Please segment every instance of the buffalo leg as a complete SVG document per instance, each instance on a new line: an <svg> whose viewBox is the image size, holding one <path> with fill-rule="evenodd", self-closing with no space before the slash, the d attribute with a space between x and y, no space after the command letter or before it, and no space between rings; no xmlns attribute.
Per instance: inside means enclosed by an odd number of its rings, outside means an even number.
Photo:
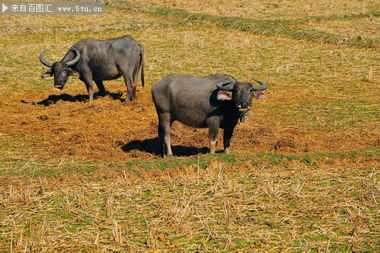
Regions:
<svg viewBox="0 0 380 253"><path fill-rule="evenodd" d="M132 78L132 74L127 73L123 73L124 81L127 88L127 92L126 101L130 101L134 99L136 95L136 87L134 83L133 82Z"/></svg>
<svg viewBox="0 0 380 253"><path fill-rule="evenodd" d="M224 134L223 138L224 146L224 153L228 154L229 153L230 143L234 129L235 128L230 128L228 129L224 129Z"/></svg>
<svg viewBox="0 0 380 253"><path fill-rule="evenodd" d="M216 150L217 141L217 137L219 126L218 122L214 120L210 120L208 123L209 129L209 150L211 154L214 154Z"/></svg>
<svg viewBox="0 0 380 253"><path fill-rule="evenodd" d="M95 82L98 88L99 92L100 95L102 96L106 95L107 92L106 91L102 81L100 80L96 80Z"/></svg>
<svg viewBox="0 0 380 253"><path fill-rule="evenodd" d="M173 156L172 149L171 150L170 132L171 124L172 122L170 118L170 114L168 113L163 113L159 114L159 123L158 130L159 136L162 142L163 148L163 157L169 156L167 157Z"/></svg>
<svg viewBox="0 0 380 253"><path fill-rule="evenodd" d="M94 97L94 93L92 81L90 78L85 78L81 80L85 83L89 96L89 100L92 101Z"/></svg>

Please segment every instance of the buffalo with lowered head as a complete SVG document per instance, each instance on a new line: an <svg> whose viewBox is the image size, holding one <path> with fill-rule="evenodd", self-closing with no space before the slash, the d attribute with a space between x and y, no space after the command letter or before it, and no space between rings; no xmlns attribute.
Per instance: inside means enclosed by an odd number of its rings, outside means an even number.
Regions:
<svg viewBox="0 0 380 253"><path fill-rule="evenodd" d="M261 92L268 87L263 81L255 80L261 86L254 86L248 82L239 82L231 76L220 74L214 74L203 78L191 76L171 75L168 76L152 86L152 95L157 112L159 121L158 132L163 144L163 156L172 156L170 137L170 131L172 123L176 120L181 122L186 125L199 128L209 128L209 143L210 153L215 153L218 129L220 128L224 129L224 152L229 153L230 142L234 129L238 122L250 108L253 98L265 97Z"/></svg>
<svg viewBox="0 0 380 253"><path fill-rule="evenodd" d="M78 76L80 80L84 82L88 91L90 101L93 100L94 94L92 81L94 80L98 88L101 95L105 95L106 91L103 84L103 80L112 80L123 76L125 84L127 87L127 93L126 100L131 100L135 98L136 90L136 83L141 66L141 77L142 85L144 85L144 48L132 38L128 35L123 37L105 40L89 39L84 39L73 45L60 62L51 63L45 60L44 56L47 50L43 51L40 55L40 61L43 65L52 68L42 76L54 76L54 87L62 90L70 75Z"/></svg>

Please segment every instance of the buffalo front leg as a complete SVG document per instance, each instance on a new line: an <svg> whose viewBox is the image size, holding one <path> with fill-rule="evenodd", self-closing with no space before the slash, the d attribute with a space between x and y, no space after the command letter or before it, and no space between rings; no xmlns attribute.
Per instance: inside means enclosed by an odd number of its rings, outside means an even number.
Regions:
<svg viewBox="0 0 380 253"><path fill-rule="evenodd" d="M162 143L163 149L163 157L169 156L167 157L173 156L172 150L171 147L170 133L171 123L171 118L169 113L161 113L163 114L159 114L159 120L158 133Z"/></svg>
<svg viewBox="0 0 380 253"><path fill-rule="evenodd" d="M92 81L90 78L84 78L82 80L85 84L89 95L89 99L91 102L94 98L94 93Z"/></svg>
<svg viewBox="0 0 380 253"><path fill-rule="evenodd" d="M209 150L211 154L214 154L216 150L217 141L217 137L219 126L220 125L213 121L209 123Z"/></svg>
<svg viewBox="0 0 380 253"><path fill-rule="evenodd" d="M223 144L224 142L224 153L228 154L229 153L230 143L231 139L233 134L234 128L229 128L231 129L224 129Z"/></svg>
<svg viewBox="0 0 380 253"><path fill-rule="evenodd" d="M99 80L96 80L95 82L97 86L99 91L99 95L103 96L107 95L105 94L107 93L103 84L103 81Z"/></svg>

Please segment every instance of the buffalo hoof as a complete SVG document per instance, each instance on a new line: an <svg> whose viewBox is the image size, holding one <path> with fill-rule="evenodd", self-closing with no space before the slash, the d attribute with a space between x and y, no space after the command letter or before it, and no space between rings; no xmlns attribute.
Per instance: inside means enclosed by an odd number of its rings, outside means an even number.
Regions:
<svg viewBox="0 0 380 253"><path fill-rule="evenodd" d="M103 97L109 95L109 92L107 91L100 91L98 94L98 95Z"/></svg>
<svg viewBox="0 0 380 253"><path fill-rule="evenodd" d="M125 100L125 102L130 101L131 101L135 100L135 97L131 96L127 96Z"/></svg>

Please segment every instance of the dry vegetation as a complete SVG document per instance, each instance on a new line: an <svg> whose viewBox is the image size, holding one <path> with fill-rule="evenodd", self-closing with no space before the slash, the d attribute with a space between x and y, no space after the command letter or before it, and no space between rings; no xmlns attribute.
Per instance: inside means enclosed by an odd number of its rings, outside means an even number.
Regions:
<svg viewBox="0 0 380 253"><path fill-rule="evenodd" d="M283 0L279 1L267 0L260 0L256 1L246 0L195 0L191 1L173 0L132 0L132 2L144 5L151 4L157 6L169 8L177 8L187 10L191 12L212 14L222 16L242 17L256 19L268 19L272 20L291 19L295 19L304 18L310 16L329 16L334 15L357 14L379 11L380 3L376 0L362 0L358 1L344 0L337 1L335 0L321 0L317 1L311 0Z"/></svg>
<svg viewBox="0 0 380 253"><path fill-rule="evenodd" d="M91 251L155 251L159 249L166 251L244 251L248 250L335 251L373 251L377 248L378 228L376 221L378 172L374 169L325 167L318 169L299 163L284 163L278 166L257 166L248 161L235 166L212 162L205 170L196 165L179 169L141 171L141 175L137 176L122 168L102 167L87 177L85 170L81 173L71 171L70 175L32 178L8 184L2 195L1 202L7 209L1 224L4 237L2 250L11 248L16 251L80 251L84 249ZM61 160L59 166L81 166L81 163Z"/></svg>
<svg viewBox="0 0 380 253"><path fill-rule="evenodd" d="M310 21L301 26L307 28L312 28L317 30L339 35L343 36L356 37L362 37L367 38L376 39L380 41L380 18L371 16L372 17L365 18L346 20L336 20L320 22Z"/></svg>
<svg viewBox="0 0 380 253"><path fill-rule="evenodd" d="M0 21L1 42L6 46L0 54L0 170L0 251L11 252L99 251L164 252L211 251L330 251L379 252L379 231L380 101L380 54L378 49L361 44L340 45L328 42L309 42L308 38L296 40L270 32L277 27L267 26L260 35L238 28L224 28L204 16L202 20L186 19L174 13L156 11L158 1L136 0L139 5L130 8L123 3L111 1L104 16L72 17L68 26L67 17L37 16L10 17ZM229 73L241 81L254 77L266 81L270 86L267 101L257 101L246 123L238 126L232 142L233 154L206 155L207 131L187 127L175 122L172 134L174 151L179 157L168 159L159 158L160 146L156 138L157 121L150 93L150 85L171 73L205 75L212 73ZM72 78L63 91L53 90L52 80L42 80L39 76L46 69L38 61L38 53L49 47L48 60L59 60L73 42L87 37L106 38L121 36L129 33L146 47L146 88L138 86L137 101L121 102L126 90L122 79L104 82L110 94L88 104L84 84ZM380 39L376 32L379 1L318 1L262 1L207 1L162 1L159 6L223 16L241 16L254 19L291 19L296 29L313 29L348 38L359 36L376 42ZM309 15L326 17L320 19L309 19ZM350 14L364 14L355 17Z"/></svg>
<svg viewBox="0 0 380 253"><path fill-rule="evenodd" d="M0 34L7 34L18 35L25 34L30 35L34 34L49 33L81 32L86 31L103 31L111 29L129 29L141 27L158 26L168 23L168 20L163 18L149 16L143 13L131 13L127 10L108 8L106 12L102 15L76 15L70 16L70 21L68 25L68 19L64 16L48 15L32 18L28 15L11 15L2 21L2 25L0 28Z"/></svg>

